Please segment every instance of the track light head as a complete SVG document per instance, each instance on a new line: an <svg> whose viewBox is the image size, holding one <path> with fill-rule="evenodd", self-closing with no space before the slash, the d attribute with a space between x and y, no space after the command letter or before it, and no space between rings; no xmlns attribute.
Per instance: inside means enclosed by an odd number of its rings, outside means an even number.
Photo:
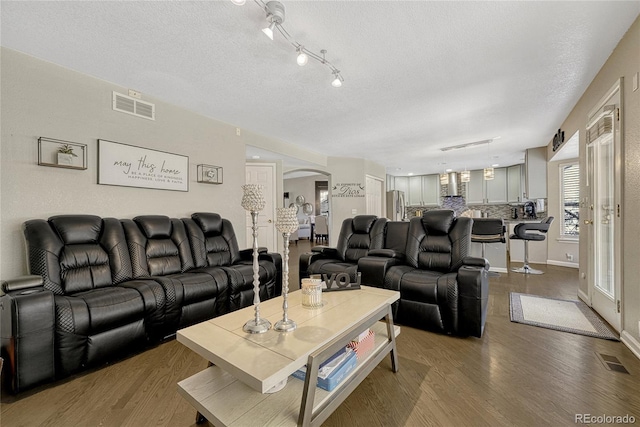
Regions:
<svg viewBox="0 0 640 427"><path fill-rule="evenodd" d="M241 6L245 4L246 2L246 0L230 0L236 5Z"/></svg>
<svg viewBox="0 0 640 427"><path fill-rule="evenodd" d="M301 46L297 48L297 64L301 66L303 66L307 64L308 60L308 55L304 52L304 48L305 47Z"/></svg>
<svg viewBox="0 0 640 427"><path fill-rule="evenodd" d="M262 30L264 34L272 40L273 40L273 31L275 28L276 24L275 22L271 22L271 24L267 27L263 29Z"/></svg>
<svg viewBox="0 0 640 427"><path fill-rule="evenodd" d="M332 86L337 88L342 86L342 82L343 80L341 76L340 75L338 70L334 71L333 72L334 78L332 81Z"/></svg>

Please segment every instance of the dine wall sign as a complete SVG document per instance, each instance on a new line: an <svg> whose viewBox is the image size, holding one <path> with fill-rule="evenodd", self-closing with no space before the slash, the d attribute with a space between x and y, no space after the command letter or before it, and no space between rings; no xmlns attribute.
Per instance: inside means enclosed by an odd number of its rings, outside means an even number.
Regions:
<svg viewBox="0 0 640 427"><path fill-rule="evenodd" d="M365 186L361 183L339 183L333 185L332 190L332 197L365 197Z"/></svg>

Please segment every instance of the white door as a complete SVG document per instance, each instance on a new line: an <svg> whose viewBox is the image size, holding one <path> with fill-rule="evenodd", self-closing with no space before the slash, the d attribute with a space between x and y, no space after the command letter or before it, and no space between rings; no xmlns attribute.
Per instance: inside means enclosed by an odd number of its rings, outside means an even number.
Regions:
<svg viewBox="0 0 640 427"><path fill-rule="evenodd" d="M365 178L365 191L366 213L368 215L375 215L378 217L384 217L382 200L383 196L383 181L375 177L367 175Z"/></svg>
<svg viewBox="0 0 640 427"><path fill-rule="evenodd" d="M620 297L622 265L621 260L621 222L620 189L621 185L620 168L622 157L620 138L619 113L620 103L619 86L616 87L597 111L590 118L587 128L587 146L590 153L590 173L588 177L590 189L590 210L591 218L586 220L585 224L592 227L590 253L592 267L589 282L592 306L618 333L621 329L621 310Z"/></svg>
<svg viewBox="0 0 640 427"><path fill-rule="evenodd" d="M276 191L276 168L275 164L267 163L246 163L246 184L259 184L264 186L265 208L259 213L258 220L258 246L262 247L266 247L272 252L277 252L277 237L275 225ZM251 216L247 211L246 218L246 248L251 248L253 244L252 227L252 221Z"/></svg>

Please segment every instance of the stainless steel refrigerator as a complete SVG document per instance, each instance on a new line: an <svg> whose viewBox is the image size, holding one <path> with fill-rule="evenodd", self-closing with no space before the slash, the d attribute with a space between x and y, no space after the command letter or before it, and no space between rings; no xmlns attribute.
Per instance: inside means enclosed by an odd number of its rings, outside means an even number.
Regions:
<svg viewBox="0 0 640 427"><path fill-rule="evenodd" d="M406 220L405 193L402 191L393 190L395 191L387 191L387 218L393 221L401 221Z"/></svg>

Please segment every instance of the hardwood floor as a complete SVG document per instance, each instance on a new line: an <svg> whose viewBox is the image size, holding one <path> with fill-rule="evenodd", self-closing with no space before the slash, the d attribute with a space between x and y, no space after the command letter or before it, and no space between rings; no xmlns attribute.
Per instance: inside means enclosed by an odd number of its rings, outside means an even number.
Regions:
<svg viewBox="0 0 640 427"><path fill-rule="evenodd" d="M535 265L546 272L541 277L509 273L491 279L487 325L482 339L449 337L404 326L397 340L400 371L392 374L389 358L385 359L323 425L329 426L510 426L573 425L575 414L610 415L632 415L640 423L640 361L621 343L513 323L509 319L509 291L576 300L578 270L559 267ZM208 363L173 339L145 352L102 368L16 396L3 395L0 422L3 426L195 426L195 411L177 393L177 382L205 368ZM308 240L291 246L291 289L297 288L298 254L311 249ZM625 365L630 375L607 370L598 358L598 352L615 356Z"/></svg>

